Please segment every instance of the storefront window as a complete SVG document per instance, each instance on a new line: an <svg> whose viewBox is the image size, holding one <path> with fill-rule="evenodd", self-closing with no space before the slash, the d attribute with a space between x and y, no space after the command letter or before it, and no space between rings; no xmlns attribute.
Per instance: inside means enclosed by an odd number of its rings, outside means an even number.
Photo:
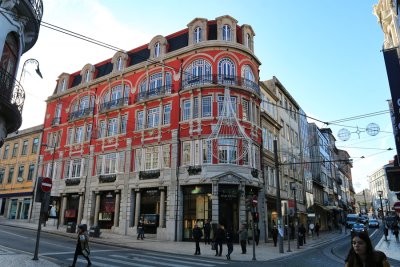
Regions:
<svg viewBox="0 0 400 267"><path fill-rule="evenodd" d="M207 220L211 220L212 216L212 208L211 193L212 189L210 184L205 186L188 186L183 189L184 198L183 211L183 215L184 223L183 227L184 232L183 239L187 240L191 238L192 230L195 224L198 223L199 227L202 228L205 221Z"/></svg>

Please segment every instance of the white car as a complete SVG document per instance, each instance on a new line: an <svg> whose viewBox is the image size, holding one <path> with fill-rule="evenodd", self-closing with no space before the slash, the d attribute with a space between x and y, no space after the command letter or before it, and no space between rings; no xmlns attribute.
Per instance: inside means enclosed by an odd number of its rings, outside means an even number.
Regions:
<svg viewBox="0 0 400 267"><path fill-rule="evenodd" d="M379 222L375 219L370 219L368 224L369 226L369 228L379 228Z"/></svg>

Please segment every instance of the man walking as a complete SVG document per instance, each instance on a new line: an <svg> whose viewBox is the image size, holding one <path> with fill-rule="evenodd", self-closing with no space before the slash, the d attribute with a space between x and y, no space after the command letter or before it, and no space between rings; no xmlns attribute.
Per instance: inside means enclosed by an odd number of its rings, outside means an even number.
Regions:
<svg viewBox="0 0 400 267"><path fill-rule="evenodd" d="M239 236L239 241L241 246L242 252L242 254L246 254L246 248L248 236L247 230L245 225L243 224L242 223L241 227L238 232Z"/></svg>
<svg viewBox="0 0 400 267"><path fill-rule="evenodd" d="M230 256L233 251L233 238L234 238L233 234L233 230L231 226L229 227L228 228L226 234L226 238L228 253L226 256L227 258L227 260L229 260L231 259Z"/></svg>
<svg viewBox="0 0 400 267"><path fill-rule="evenodd" d="M87 233L87 225L85 224L81 224L79 225L78 226L78 235L76 248L72 265L69 266L71 267L75 267L75 265L77 261L78 256L81 255L87 260L87 266L91 266L91 262L89 258L90 251L89 244L89 239Z"/></svg>
<svg viewBox="0 0 400 267"><path fill-rule="evenodd" d="M216 252L215 256L221 256L222 254L222 246L223 242L225 239L225 233L224 226L220 224L218 224L218 227L215 234L214 239L215 244Z"/></svg>
<svg viewBox="0 0 400 267"><path fill-rule="evenodd" d="M203 235L203 234L200 228L199 228L197 223L196 223L193 229L192 234L193 238L195 242L195 251L194 255L200 255L200 247L199 243L201 238Z"/></svg>
<svg viewBox="0 0 400 267"><path fill-rule="evenodd" d="M317 235L317 237L319 237L319 233L320 227L318 221L315 226L315 231Z"/></svg>

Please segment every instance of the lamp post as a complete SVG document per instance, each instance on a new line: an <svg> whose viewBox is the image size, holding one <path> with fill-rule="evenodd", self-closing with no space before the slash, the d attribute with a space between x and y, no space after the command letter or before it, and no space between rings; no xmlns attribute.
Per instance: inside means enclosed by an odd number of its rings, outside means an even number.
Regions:
<svg viewBox="0 0 400 267"><path fill-rule="evenodd" d="M382 222L384 226L385 227L386 227L385 225L385 221L383 208L382 199L383 191L379 190L378 192L377 190L378 196L379 194L381 208L382 216ZM385 239L387 242L387 237L385 234Z"/></svg>
<svg viewBox="0 0 400 267"><path fill-rule="evenodd" d="M295 229L297 244L297 249L299 249L299 241L298 224L297 207L297 200L296 196L297 186L296 182L290 182L290 187L293 192L294 198L294 213L295 225Z"/></svg>
<svg viewBox="0 0 400 267"><path fill-rule="evenodd" d="M36 65L36 69L35 70L38 76L42 78L43 78L43 77L39 68L39 64L38 60L32 58L25 60L25 61L22 68L19 80L19 83L21 83L22 77L23 76L25 72L25 68L27 64L34 64Z"/></svg>
<svg viewBox="0 0 400 267"><path fill-rule="evenodd" d="M279 170L278 154L277 145L277 141L276 138L273 142L274 154L275 168L276 188L276 207L278 216L277 221L278 233L279 253L284 253L283 240L282 218L281 201L280 191Z"/></svg>

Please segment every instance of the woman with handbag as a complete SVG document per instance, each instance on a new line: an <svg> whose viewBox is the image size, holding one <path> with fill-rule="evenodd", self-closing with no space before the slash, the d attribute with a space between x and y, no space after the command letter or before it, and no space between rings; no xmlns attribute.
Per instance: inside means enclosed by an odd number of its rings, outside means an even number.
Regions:
<svg viewBox="0 0 400 267"><path fill-rule="evenodd" d="M81 224L79 225L78 226L78 235L76 248L72 265L69 267L75 267L78 255L82 255L87 261L88 262L87 266L91 266L91 262L89 258L90 250L89 245L89 241L87 231L87 225L85 224Z"/></svg>

